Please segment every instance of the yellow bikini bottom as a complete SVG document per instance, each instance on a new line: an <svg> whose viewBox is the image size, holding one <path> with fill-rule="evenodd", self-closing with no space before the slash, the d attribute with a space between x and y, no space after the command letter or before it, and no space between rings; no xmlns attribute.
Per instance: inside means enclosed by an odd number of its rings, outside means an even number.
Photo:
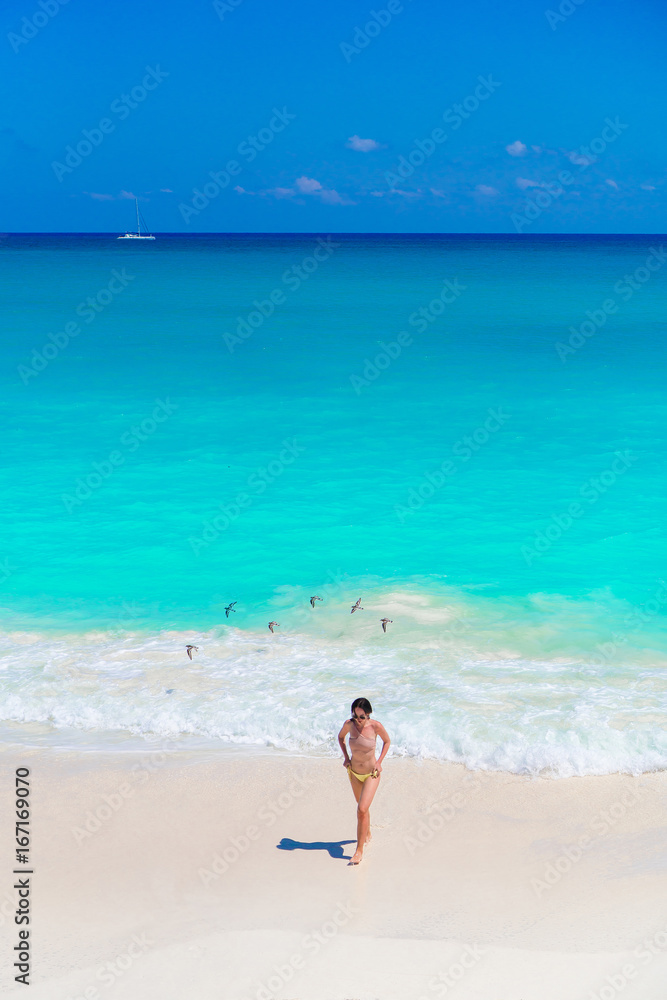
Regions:
<svg viewBox="0 0 667 1000"><path fill-rule="evenodd" d="M376 768L372 772L365 774L358 774L351 769L351 765L347 765L347 769L349 773L350 773L360 781L363 783L368 777L377 778L380 776Z"/></svg>

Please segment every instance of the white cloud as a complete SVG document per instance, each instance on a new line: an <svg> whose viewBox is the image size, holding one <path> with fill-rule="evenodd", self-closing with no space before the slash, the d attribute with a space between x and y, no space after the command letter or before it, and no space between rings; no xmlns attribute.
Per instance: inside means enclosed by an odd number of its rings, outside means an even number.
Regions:
<svg viewBox="0 0 667 1000"><path fill-rule="evenodd" d="M416 191L409 191L396 188L392 188L388 190L378 191L371 191L370 195L374 197L388 197L394 195L406 198L419 198L422 194L421 188Z"/></svg>
<svg viewBox="0 0 667 1000"><path fill-rule="evenodd" d="M144 196L136 196L134 193L123 190L116 196L111 194L91 192L84 191L83 193L89 195L91 198L102 201L119 200L134 200L138 197L138 200L146 201L147 200Z"/></svg>
<svg viewBox="0 0 667 1000"><path fill-rule="evenodd" d="M605 183L616 190L619 190L619 186L615 180L609 178L607 179L606 179Z"/></svg>
<svg viewBox="0 0 667 1000"><path fill-rule="evenodd" d="M650 184L641 184L640 186L642 190L651 191L652 191L656 190L655 186L654 186Z"/></svg>
<svg viewBox="0 0 667 1000"><path fill-rule="evenodd" d="M322 186L320 182L313 178L310 178L303 176L296 179L295 183L298 190L302 193L311 194L322 191Z"/></svg>
<svg viewBox="0 0 667 1000"><path fill-rule="evenodd" d="M494 187L487 185L482 184L478 184L475 189L477 193L486 196L494 196L499 194L499 191Z"/></svg>
<svg viewBox="0 0 667 1000"><path fill-rule="evenodd" d="M510 144L505 147L506 151L512 156L518 157L525 155L527 151L527 147L524 143L519 140L517 140Z"/></svg>
<svg viewBox="0 0 667 1000"><path fill-rule="evenodd" d="M446 192L440 189L429 188L430 193L434 195L435 197L446 198L447 196Z"/></svg>
<svg viewBox="0 0 667 1000"><path fill-rule="evenodd" d="M341 195L334 189L323 189L317 193L323 202L329 204L338 204L342 205L349 204L353 204L352 202Z"/></svg>
<svg viewBox="0 0 667 1000"><path fill-rule="evenodd" d="M583 167L590 165L596 161L597 157L588 157L576 151L566 151L566 156L572 163Z"/></svg>
<svg viewBox="0 0 667 1000"><path fill-rule="evenodd" d="M327 204L350 205L355 204L354 202L334 189L325 189L320 182L313 178L309 178L304 175L296 179L295 183L296 187L300 193L319 197L322 202Z"/></svg>
<svg viewBox="0 0 667 1000"><path fill-rule="evenodd" d="M284 198L288 198L293 197L296 193L294 189L287 188L281 187L277 187L272 189L268 189L265 193L273 196L279 199Z"/></svg>
<svg viewBox="0 0 667 1000"><path fill-rule="evenodd" d="M355 134L349 138L346 144L350 149L364 153L377 150L382 148L381 144L373 139L364 139Z"/></svg>
<svg viewBox="0 0 667 1000"><path fill-rule="evenodd" d="M165 188L161 188L160 191L163 193L173 193L172 189Z"/></svg>
<svg viewBox="0 0 667 1000"><path fill-rule="evenodd" d="M542 152L542 148L540 146L536 145L532 145L531 148L534 152L538 153L538 154Z"/></svg>
<svg viewBox="0 0 667 1000"><path fill-rule="evenodd" d="M549 188L549 184L544 181L538 181L527 178L517 177L515 183L522 190L538 187L539 188Z"/></svg>

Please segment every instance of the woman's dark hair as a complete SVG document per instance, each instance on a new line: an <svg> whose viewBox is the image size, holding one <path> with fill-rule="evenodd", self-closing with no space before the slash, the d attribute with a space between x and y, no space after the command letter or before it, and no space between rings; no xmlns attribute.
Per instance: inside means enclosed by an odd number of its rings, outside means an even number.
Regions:
<svg viewBox="0 0 667 1000"><path fill-rule="evenodd" d="M372 712L372 707L370 703L366 698L361 697L354 700L351 707L351 712L353 715L356 708L361 708L365 713L370 715Z"/></svg>

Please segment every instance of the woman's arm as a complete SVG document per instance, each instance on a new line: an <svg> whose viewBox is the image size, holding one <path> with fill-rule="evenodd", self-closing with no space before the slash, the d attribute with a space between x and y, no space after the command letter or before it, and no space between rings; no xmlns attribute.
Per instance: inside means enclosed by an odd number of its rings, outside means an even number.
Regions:
<svg viewBox="0 0 667 1000"><path fill-rule="evenodd" d="M344 765L347 767L351 762L348 752L347 746L345 742L345 738L349 731L350 724L348 719L341 729L338 735L338 741L344 757Z"/></svg>
<svg viewBox="0 0 667 1000"><path fill-rule="evenodd" d="M379 735L383 742L382 750L376 762L376 766L381 772L382 768L382 762L388 751L391 741L388 734L382 724L375 720L376 734Z"/></svg>

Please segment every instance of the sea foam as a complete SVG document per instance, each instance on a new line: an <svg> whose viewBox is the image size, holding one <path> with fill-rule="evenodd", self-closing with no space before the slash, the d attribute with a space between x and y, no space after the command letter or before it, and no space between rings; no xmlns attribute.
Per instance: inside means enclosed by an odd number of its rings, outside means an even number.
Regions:
<svg viewBox="0 0 667 1000"><path fill-rule="evenodd" d="M354 696L368 696L392 739L392 753L462 763L469 768L558 776L650 771L667 768L667 734L664 729L667 689L664 655L646 648L647 635L632 636L608 658L565 642L562 635L578 621L582 633L583 606L564 600L557 615L553 601L548 626L538 599L532 609L451 592L448 603L419 592L377 590L364 599L363 610L352 615L342 602L310 608L304 600L294 603L294 588L281 588L273 607L281 626L276 631L225 624L206 632L113 630L61 635L30 632L4 634L0 641L0 717L12 723L42 723L56 746L68 730L85 732L92 746L109 733L179 740L197 736L211 746L264 746L304 753L337 754L336 736ZM184 648L189 642L199 648L190 662ZM380 628L381 616L393 619L385 635Z"/></svg>

